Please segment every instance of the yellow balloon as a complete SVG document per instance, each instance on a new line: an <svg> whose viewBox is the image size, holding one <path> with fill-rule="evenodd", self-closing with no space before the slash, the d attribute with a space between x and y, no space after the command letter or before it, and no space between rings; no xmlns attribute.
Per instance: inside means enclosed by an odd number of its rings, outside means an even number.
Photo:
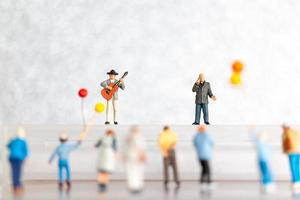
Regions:
<svg viewBox="0 0 300 200"><path fill-rule="evenodd" d="M95 111L98 113L102 113L105 109L105 107L103 103L97 103L95 106Z"/></svg>
<svg viewBox="0 0 300 200"><path fill-rule="evenodd" d="M233 73L230 79L231 84L234 85L240 85L242 82L240 73Z"/></svg>

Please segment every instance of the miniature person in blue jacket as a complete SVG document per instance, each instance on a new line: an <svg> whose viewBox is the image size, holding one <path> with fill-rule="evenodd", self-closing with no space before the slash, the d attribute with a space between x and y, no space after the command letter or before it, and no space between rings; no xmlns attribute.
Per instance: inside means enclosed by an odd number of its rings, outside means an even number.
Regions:
<svg viewBox="0 0 300 200"><path fill-rule="evenodd" d="M262 192L267 193L274 192L275 189L273 177L271 170L270 163L270 146L267 144L266 139L266 134L263 132L257 133L253 130L251 130L250 135L251 138L254 143L256 149L257 155L257 162L260 173L262 188Z"/></svg>
<svg viewBox="0 0 300 200"><path fill-rule="evenodd" d="M65 180L66 181L67 189L67 191L70 191L71 187L71 173L69 165L69 155L71 152L79 147L81 143L81 140L75 143L67 143L68 139L67 135L63 134L59 137L59 139L61 143L54 151L51 156L49 160L50 165L51 163L55 157L56 156L58 156L58 160L59 178L59 182L58 182L60 192L63 188L63 184ZM64 177L64 170L66 175Z"/></svg>
<svg viewBox="0 0 300 200"><path fill-rule="evenodd" d="M8 157L11 167L11 172L12 176L13 190L15 195L19 195L22 194L23 190L23 186L21 181L22 173L22 168L25 160L28 156L28 146L26 140L26 135L25 131L21 128L19 128L18 132L16 137L10 140L10 141L7 145L7 147L9 151L9 159Z"/></svg>
<svg viewBox="0 0 300 200"><path fill-rule="evenodd" d="M195 135L193 140L199 162L201 166L202 170L199 182L202 183L204 187L210 187L211 179L211 171L210 162L212 155L213 141L209 134L207 133L205 125L200 125L196 134Z"/></svg>

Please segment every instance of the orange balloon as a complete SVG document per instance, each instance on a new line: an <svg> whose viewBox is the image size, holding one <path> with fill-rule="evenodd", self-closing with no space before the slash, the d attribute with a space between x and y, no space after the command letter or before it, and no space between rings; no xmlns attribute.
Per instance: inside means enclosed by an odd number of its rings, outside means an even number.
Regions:
<svg viewBox="0 0 300 200"><path fill-rule="evenodd" d="M233 73L230 79L230 83L233 85L240 85L242 82L240 73Z"/></svg>
<svg viewBox="0 0 300 200"><path fill-rule="evenodd" d="M235 61L232 65L232 69L233 71L238 73L242 72L242 71L244 67L243 63L242 62L237 60L238 61Z"/></svg>

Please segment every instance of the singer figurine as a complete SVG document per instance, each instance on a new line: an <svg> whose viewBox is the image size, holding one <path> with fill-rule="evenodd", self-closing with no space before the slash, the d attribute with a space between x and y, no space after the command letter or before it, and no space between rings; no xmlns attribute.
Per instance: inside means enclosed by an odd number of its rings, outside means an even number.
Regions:
<svg viewBox="0 0 300 200"><path fill-rule="evenodd" d="M213 100L214 100L215 102L216 98L213 94L210 85L210 83L205 81L205 77L203 73L201 73L198 78L198 79L194 85L193 86L192 91L195 92L196 92L196 97L195 102L196 106L195 113L195 120L193 124L194 125L199 125L200 123L201 109L203 112L204 118L204 122L206 125L210 125L209 121L208 102L208 96Z"/></svg>

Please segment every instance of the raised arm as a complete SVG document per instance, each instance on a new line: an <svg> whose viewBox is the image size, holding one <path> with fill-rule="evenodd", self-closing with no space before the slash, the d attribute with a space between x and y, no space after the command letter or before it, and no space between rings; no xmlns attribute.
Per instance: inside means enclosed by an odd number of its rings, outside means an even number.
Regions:
<svg viewBox="0 0 300 200"><path fill-rule="evenodd" d="M69 144L69 146L70 150L74 150L78 148L81 144L81 140L78 140L77 142Z"/></svg>
<svg viewBox="0 0 300 200"><path fill-rule="evenodd" d="M198 82L194 83L192 90L193 92L197 92L199 89L199 85L196 83Z"/></svg>

